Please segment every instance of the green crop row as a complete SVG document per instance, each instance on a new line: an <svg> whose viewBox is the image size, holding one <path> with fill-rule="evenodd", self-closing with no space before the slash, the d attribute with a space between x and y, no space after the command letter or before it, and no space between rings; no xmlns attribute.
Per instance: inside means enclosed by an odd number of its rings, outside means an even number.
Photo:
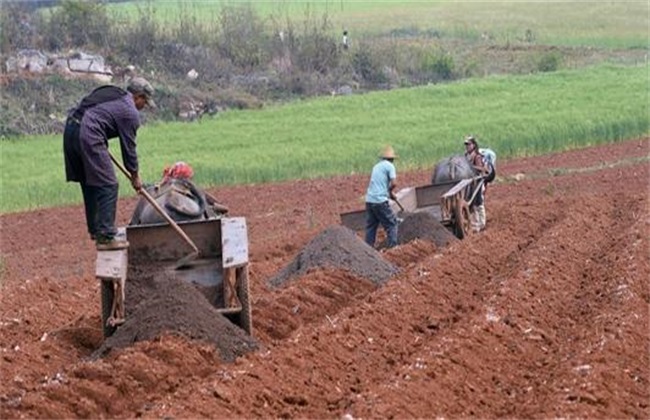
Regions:
<svg viewBox="0 0 650 420"><path fill-rule="evenodd" d="M473 79L459 83L347 96L326 97L251 111L229 111L199 122L146 125L140 129L138 141L142 178L149 182L157 181L164 166L181 159L188 162L195 168L195 181L204 187L228 184L254 183L365 172L370 169L382 145L392 143L400 156L400 170L432 167L437 160L463 150L461 140L468 132L477 135L481 142L495 150L501 158L540 154L648 134L649 122L647 65L632 67L608 65L585 69L515 77L509 76ZM82 202L77 185L65 183L61 138L49 136L0 141L0 155L2 170L0 174L1 213ZM119 157L118 141L113 139L110 146ZM125 182L121 194L133 194Z"/></svg>

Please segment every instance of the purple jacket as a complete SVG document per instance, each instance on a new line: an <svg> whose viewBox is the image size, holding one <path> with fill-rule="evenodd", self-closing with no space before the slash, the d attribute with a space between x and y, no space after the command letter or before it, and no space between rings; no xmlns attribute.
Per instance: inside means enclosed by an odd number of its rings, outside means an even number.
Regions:
<svg viewBox="0 0 650 420"><path fill-rule="evenodd" d="M140 125L139 113L129 93L117 99L96 105L86 111L81 122L79 136L81 155L86 184L92 186L117 185L117 180L111 159L108 153L108 140L118 137L120 141L122 159L127 170L132 171L138 171L138 160L136 150L136 139L137 131Z"/></svg>

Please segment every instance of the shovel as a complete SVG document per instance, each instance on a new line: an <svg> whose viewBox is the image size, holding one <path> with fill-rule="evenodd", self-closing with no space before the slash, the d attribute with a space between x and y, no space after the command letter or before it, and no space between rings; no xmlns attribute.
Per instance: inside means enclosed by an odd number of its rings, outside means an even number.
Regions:
<svg viewBox="0 0 650 420"><path fill-rule="evenodd" d="M391 199L397 204L401 211L400 213L403 217L403 215L405 212L405 210L401 203L400 203L396 197ZM401 217L396 217L398 224L402 224L400 223L403 222L404 219Z"/></svg>
<svg viewBox="0 0 650 420"><path fill-rule="evenodd" d="M199 250L195 244L170 216L166 213L149 193L142 187L139 192L149 203L171 226L184 240L193 250L193 252L177 261L175 268L178 269L188 266L193 261L198 258L200 253ZM113 162L128 179L131 180L131 175L113 155L109 151L109 156Z"/></svg>
<svg viewBox="0 0 650 420"><path fill-rule="evenodd" d="M401 203L399 202L397 198L393 198L393 201L397 204L401 211L401 212L405 212L405 210Z"/></svg>

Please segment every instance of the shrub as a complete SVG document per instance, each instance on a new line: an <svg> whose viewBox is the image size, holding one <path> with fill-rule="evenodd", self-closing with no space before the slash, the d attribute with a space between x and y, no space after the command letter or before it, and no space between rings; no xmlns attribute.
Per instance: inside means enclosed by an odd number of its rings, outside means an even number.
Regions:
<svg viewBox="0 0 650 420"><path fill-rule="evenodd" d="M108 37L112 30L111 23L104 4L98 1L63 0L58 8L54 9L49 21L48 30L44 33L46 45L52 50L57 50L68 47L80 47L95 46L101 48L108 46Z"/></svg>
<svg viewBox="0 0 650 420"><path fill-rule="evenodd" d="M214 44L216 28L211 28L207 25L198 21L195 13L188 12L188 5L190 2L179 3L180 11L177 25L173 27L172 36L175 41L191 47L195 47L200 46L207 47Z"/></svg>
<svg viewBox="0 0 650 420"><path fill-rule="evenodd" d="M537 63L537 70L540 72L552 72L558 70L562 61L562 57L560 53L556 51L552 51L544 54L540 57Z"/></svg>
<svg viewBox="0 0 650 420"><path fill-rule="evenodd" d="M431 82L436 82L442 80L450 80L454 78L454 73L455 67L453 57L449 54L442 52L427 52L422 56L421 68L425 76L425 80Z"/></svg>
<svg viewBox="0 0 650 420"><path fill-rule="evenodd" d="M220 54L225 58L229 59L235 66L246 69L251 69L261 64L264 60L264 30L262 22L252 8L250 4L243 6L231 6L229 5L222 7L219 17L219 37L217 41L217 46Z"/></svg>
<svg viewBox="0 0 650 420"><path fill-rule="evenodd" d="M355 72L362 80L372 84L382 84L387 82L387 78L383 71L383 65L379 54L374 53L372 47L368 44L364 43L355 49L352 60L352 64Z"/></svg>
<svg viewBox="0 0 650 420"><path fill-rule="evenodd" d="M322 74L326 74L338 65L339 56L336 42L329 34L331 27L327 14L324 14L319 22L309 16L306 17L303 26L303 31L295 39L291 53L294 60L301 70L305 72L317 72Z"/></svg>
<svg viewBox="0 0 650 420"><path fill-rule="evenodd" d="M0 51L4 54L8 54L13 51L21 49L33 48L38 39L38 28L41 23L39 14L32 13L29 2L13 2L7 1L0 4Z"/></svg>
<svg viewBox="0 0 650 420"><path fill-rule="evenodd" d="M142 7L138 8L139 18L135 23L122 29L122 33L117 33L116 36L121 44L120 48L127 57L130 62L142 65L146 65L147 59L155 53L157 44L159 40L158 37L159 30L155 15L155 8L149 3Z"/></svg>

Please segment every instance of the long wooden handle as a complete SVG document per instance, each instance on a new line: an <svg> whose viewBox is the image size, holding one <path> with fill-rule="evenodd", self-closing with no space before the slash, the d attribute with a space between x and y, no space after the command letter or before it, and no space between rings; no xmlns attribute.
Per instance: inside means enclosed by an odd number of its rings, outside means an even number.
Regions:
<svg viewBox="0 0 650 420"><path fill-rule="evenodd" d="M140 188L139 192L158 212L174 229L192 248L194 252L199 253L199 249L191 239L165 211L160 206L150 194L144 188ZM130 173L124 168L120 162L116 160L114 156L109 152L109 156L114 163L129 180L132 180Z"/></svg>
<svg viewBox="0 0 650 420"><path fill-rule="evenodd" d="M397 199L398 198L394 198L393 200L398 206L401 210L403 212L405 211L404 207L402 205Z"/></svg>

